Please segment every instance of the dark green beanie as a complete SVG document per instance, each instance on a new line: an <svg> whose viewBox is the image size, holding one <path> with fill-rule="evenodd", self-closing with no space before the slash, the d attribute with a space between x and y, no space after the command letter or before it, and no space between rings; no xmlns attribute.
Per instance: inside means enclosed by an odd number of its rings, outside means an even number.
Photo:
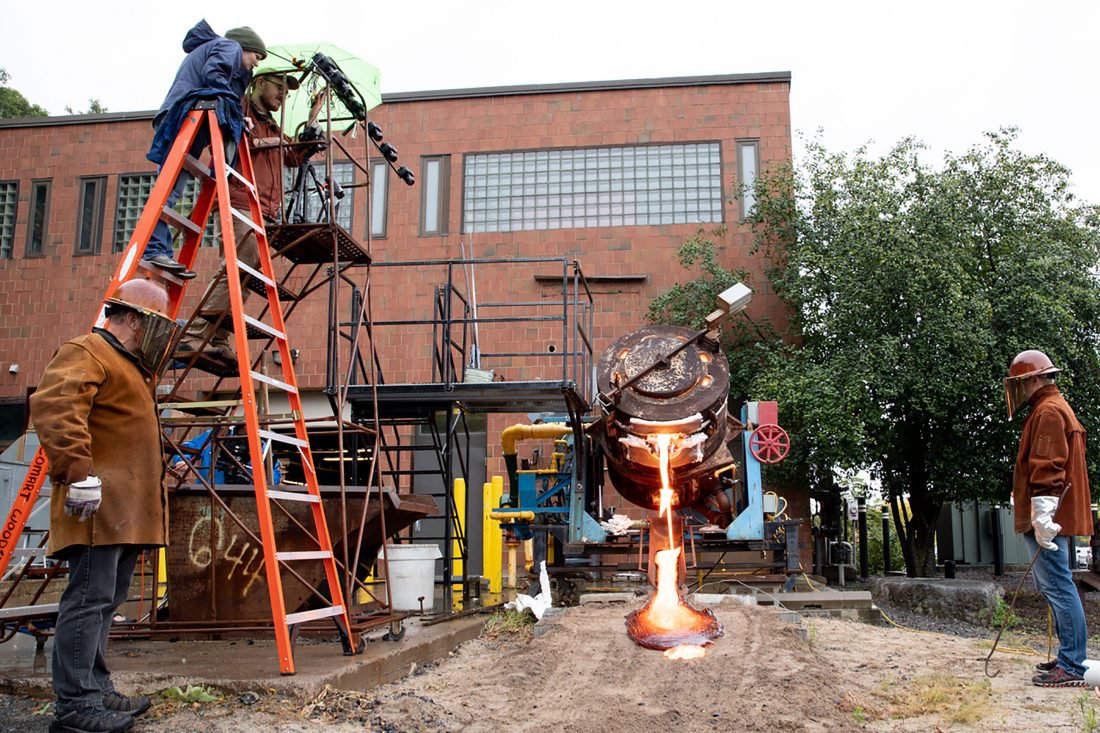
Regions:
<svg viewBox="0 0 1100 733"><path fill-rule="evenodd" d="M257 33L249 27L239 27L231 29L225 33L225 38L235 41L241 46L243 50L256 52L261 55L261 59L266 58L267 54L266 47L263 41Z"/></svg>

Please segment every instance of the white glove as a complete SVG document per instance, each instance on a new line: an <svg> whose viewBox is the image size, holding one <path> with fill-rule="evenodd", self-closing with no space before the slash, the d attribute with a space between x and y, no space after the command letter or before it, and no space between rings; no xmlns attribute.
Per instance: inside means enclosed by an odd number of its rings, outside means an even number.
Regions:
<svg viewBox="0 0 1100 733"><path fill-rule="evenodd" d="M1053 551L1059 549L1053 541L1061 529L1060 525L1053 520L1060 501L1059 497L1049 496L1038 496L1031 499L1031 524L1034 529L1036 541L1042 548Z"/></svg>
<svg viewBox="0 0 1100 733"><path fill-rule="evenodd" d="M69 485L67 497L64 506L65 513L70 516L76 516L82 523L94 514L100 506L102 497L101 490L102 483L98 477L92 475L79 482L75 482Z"/></svg>

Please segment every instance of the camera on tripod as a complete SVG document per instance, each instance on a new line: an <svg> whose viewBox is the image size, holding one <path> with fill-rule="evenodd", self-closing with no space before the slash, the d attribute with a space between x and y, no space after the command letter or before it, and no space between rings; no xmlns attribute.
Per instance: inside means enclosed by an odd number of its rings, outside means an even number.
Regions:
<svg viewBox="0 0 1100 733"><path fill-rule="evenodd" d="M301 152L303 160L307 160L327 148L327 142L320 125L314 124L306 126L298 136L298 142L305 143L314 143L314 144L303 146Z"/></svg>

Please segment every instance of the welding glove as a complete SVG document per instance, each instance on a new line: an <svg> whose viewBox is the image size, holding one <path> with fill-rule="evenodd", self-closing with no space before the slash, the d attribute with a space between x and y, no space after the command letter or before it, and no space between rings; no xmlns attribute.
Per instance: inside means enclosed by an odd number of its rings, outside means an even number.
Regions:
<svg viewBox="0 0 1100 733"><path fill-rule="evenodd" d="M1031 523L1035 533L1035 538L1040 547L1054 552L1059 548L1053 541L1061 529L1061 525L1054 521L1054 516L1060 501L1059 497L1049 496L1039 496L1031 498Z"/></svg>
<svg viewBox="0 0 1100 733"><path fill-rule="evenodd" d="M101 489L102 483L98 477L92 475L79 482L75 482L69 485L67 497L64 506L64 510L67 515L77 517L79 521L83 522L93 515L100 507L102 496Z"/></svg>

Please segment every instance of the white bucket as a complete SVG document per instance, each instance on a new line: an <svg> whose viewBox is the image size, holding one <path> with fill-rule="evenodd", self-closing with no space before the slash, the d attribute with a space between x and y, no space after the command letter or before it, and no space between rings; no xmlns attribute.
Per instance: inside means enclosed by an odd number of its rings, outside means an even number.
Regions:
<svg viewBox="0 0 1100 733"><path fill-rule="evenodd" d="M436 561L443 556L436 544L389 544L385 547L388 561L388 572L387 583L390 583L392 609L407 611L431 611L434 606L434 584ZM382 554L381 549L378 556L380 565Z"/></svg>

